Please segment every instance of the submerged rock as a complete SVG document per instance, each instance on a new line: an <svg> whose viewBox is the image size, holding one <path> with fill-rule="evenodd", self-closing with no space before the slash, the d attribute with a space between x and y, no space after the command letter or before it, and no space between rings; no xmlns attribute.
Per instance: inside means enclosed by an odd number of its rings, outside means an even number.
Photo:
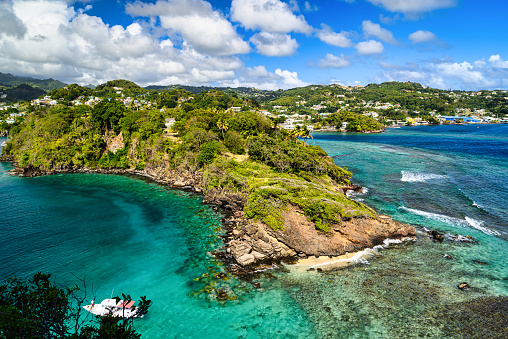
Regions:
<svg viewBox="0 0 508 339"><path fill-rule="evenodd" d="M464 290L464 291L469 289L471 287L465 282L462 283L457 286L460 290Z"/></svg>
<svg viewBox="0 0 508 339"><path fill-rule="evenodd" d="M484 265L489 265L489 263L478 260L472 260L472 262L477 264Z"/></svg>
<svg viewBox="0 0 508 339"><path fill-rule="evenodd" d="M439 232L435 230L432 230L430 234L433 240L440 242L442 242L444 239L444 234Z"/></svg>
<svg viewBox="0 0 508 339"><path fill-rule="evenodd" d="M445 259L451 260L454 258L450 255L446 254L443 256Z"/></svg>

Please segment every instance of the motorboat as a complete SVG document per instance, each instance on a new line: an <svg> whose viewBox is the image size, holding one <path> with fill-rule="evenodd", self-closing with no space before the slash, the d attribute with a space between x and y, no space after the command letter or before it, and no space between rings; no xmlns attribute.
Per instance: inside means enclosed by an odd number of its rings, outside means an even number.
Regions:
<svg viewBox="0 0 508 339"><path fill-rule="evenodd" d="M90 305L83 306L84 309L91 313L95 315L102 316L112 315L114 317L127 318L144 317L139 315L137 307L133 306L135 301L126 300L108 299L104 299L99 305L92 300Z"/></svg>

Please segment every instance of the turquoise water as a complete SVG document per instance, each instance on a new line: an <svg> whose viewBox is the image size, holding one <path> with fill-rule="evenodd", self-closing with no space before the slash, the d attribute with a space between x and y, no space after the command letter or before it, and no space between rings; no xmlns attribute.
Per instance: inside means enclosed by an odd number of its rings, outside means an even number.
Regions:
<svg viewBox="0 0 508 339"><path fill-rule="evenodd" d="M489 337L488 329L459 322L450 310L460 309L461 303L483 297L508 295L507 263L508 217L505 207L508 203L508 125L482 125L478 126L446 126L392 129L383 134L372 135L329 133L316 133L309 143L319 145L335 158L336 163L354 171L353 181L368 188L368 193L354 197L401 221L447 232L473 236L479 243L434 242L423 233L418 233L416 241L391 246L365 264L331 272L303 272L292 269L273 270L254 279L263 285L258 289L229 275L223 280L217 273L226 271L208 252L222 247L220 214L202 204L199 195L168 189L136 178L104 175L64 175L34 178L11 177L5 172L11 167L0 163L0 245L2 249L0 264L0 280L12 274L27 276L38 270L51 272L58 281L66 284L85 279L88 288L94 287L96 301L121 292L135 296L146 295L155 302L148 316L136 322L136 328L147 338L350 338L467 337L468 327L478 337ZM227 291L230 301L216 301L217 291ZM462 292L456 286L465 280L473 288ZM472 260L486 261L489 265L477 265ZM444 254L452 255L453 261L443 258Z"/></svg>

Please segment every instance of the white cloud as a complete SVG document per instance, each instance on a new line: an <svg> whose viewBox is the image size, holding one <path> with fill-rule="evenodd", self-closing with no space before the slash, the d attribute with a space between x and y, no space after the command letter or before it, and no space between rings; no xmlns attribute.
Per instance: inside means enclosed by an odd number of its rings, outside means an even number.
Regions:
<svg viewBox="0 0 508 339"><path fill-rule="evenodd" d="M508 69L508 61L506 61L502 60L499 54L495 55L491 55L489 59L489 63L495 68L503 68Z"/></svg>
<svg viewBox="0 0 508 339"><path fill-rule="evenodd" d="M333 32L331 28L325 24L321 24L321 29L315 31L318 38L322 41L330 45L344 48L353 46L353 44L348 37L348 33L344 32L338 33Z"/></svg>
<svg viewBox="0 0 508 339"><path fill-rule="evenodd" d="M260 54L267 56L275 56L280 57L285 56L289 56L294 54L299 46L296 40L290 37L290 35L277 33L262 32L256 34L251 37L250 41L255 44L257 49Z"/></svg>
<svg viewBox="0 0 508 339"><path fill-rule="evenodd" d="M478 86L485 86L489 87L495 85L495 82L485 78L480 70L475 70L473 65L465 61L461 63L449 63L437 64L436 67L437 71L441 73L442 75L457 79L466 84Z"/></svg>
<svg viewBox="0 0 508 339"><path fill-rule="evenodd" d="M300 87L309 85L309 83L307 83L299 79L298 76L297 72L292 72L278 68L277 70L276 68L275 74L282 78L281 79L282 84L288 88L296 87Z"/></svg>
<svg viewBox="0 0 508 339"><path fill-rule="evenodd" d="M457 5L458 0L367 0L377 6L382 7L389 11L394 12L399 12L411 16L417 16L422 13L428 12L433 10L454 7Z"/></svg>
<svg viewBox="0 0 508 339"><path fill-rule="evenodd" d="M294 12L299 12L300 10L297 0L289 0L290 9Z"/></svg>
<svg viewBox="0 0 508 339"><path fill-rule="evenodd" d="M238 71L238 77L232 80L219 82L221 86L238 87L252 87L267 90L287 89L297 87L307 86L310 83L305 82L298 78L297 72L293 72L277 68L274 73L267 71L264 66L257 66L252 68L247 67Z"/></svg>
<svg viewBox="0 0 508 339"><path fill-rule="evenodd" d="M305 1L304 6L304 10L308 12L315 11L319 10L318 6L316 4L312 4L307 1Z"/></svg>
<svg viewBox="0 0 508 339"><path fill-rule="evenodd" d="M174 0L172 1L160 0L154 4L138 2L133 3L126 6L127 13L133 16L159 17L161 26L171 32L179 33L187 43L188 43L195 49L203 53L220 56L224 55L241 54L250 52L250 47L237 33L231 23L227 20L218 12L213 10L209 2L201 0Z"/></svg>
<svg viewBox="0 0 508 339"><path fill-rule="evenodd" d="M379 54L383 52L384 51L384 47L382 43L374 40L370 40L368 41L360 42L355 46L358 52L359 53L363 55L368 55Z"/></svg>
<svg viewBox="0 0 508 339"><path fill-rule="evenodd" d="M288 33L293 32L310 33L312 29L308 24L302 15L295 15L288 4L279 0L233 0L231 7L231 17L233 21L240 22L244 28L254 30L261 30L266 32L279 33Z"/></svg>
<svg viewBox="0 0 508 339"><path fill-rule="evenodd" d="M151 84L165 85L172 84L197 85L250 84L254 87L270 89L288 88L307 84L298 78L298 73L282 69L269 73L263 65L247 68L237 55L222 55L209 46L196 44L195 38L186 38L183 28L174 29L149 26L158 21L150 18L149 22L134 21L126 26L109 26L101 18L89 15L82 10L76 10L71 1L13 0L10 11L26 29L24 35L0 33L0 71L21 75L28 75L38 77L52 77L68 83L96 84L115 79L129 79L143 86ZM225 20L222 16L210 9L209 4L199 0L176 0L171 2L173 14L180 13L184 16L208 16L213 19ZM130 7L132 15L151 15L153 7ZM283 34L282 34L289 47L297 42ZM192 3L196 6L190 9L183 5ZM163 6L158 14L165 15ZM233 28L233 39L238 37ZM219 27L211 25L211 31ZM213 53L204 53L209 49ZM226 31L231 32L226 24ZM156 5L161 6L160 0Z"/></svg>
<svg viewBox="0 0 508 339"><path fill-rule="evenodd" d="M472 90L495 88L501 86L506 80L506 73L503 78L502 72L492 70L482 59L471 63L466 61L460 62L455 62L451 60L431 61L421 61L406 64L405 66L395 65L382 62L379 63L384 70L378 77L384 81L413 81L421 83L428 86L446 89L452 88Z"/></svg>
<svg viewBox="0 0 508 339"><path fill-rule="evenodd" d="M419 31L414 32L409 35L409 39L414 43L421 43L426 42L433 41L437 40L437 36L433 33L429 31L417 30Z"/></svg>
<svg viewBox="0 0 508 339"><path fill-rule="evenodd" d="M390 31L381 27L379 24L374 23L369 20L366 20L362 22L362 28L366 39L372 36L376 37L381 40L392 44L396 44L397 42L393 36L393 33Z"/></svg>
<svg viewBox="0 0 508 339"><path fill-rule="evenodd" d="M328 53L329 54L326 54L325 58L320 60L319 63L319 67L322 68L343 68L348 67L351 65L351 61L346 57L342 54L340 56L336 56L332 54Z"/></svg>
<svg viewBox="0 0 508 339"><path fill-rule="evenodd" d="M0 2L0 34L4 34L13 36L18 37L23 37L27 30L27 29L23 22L14 14L13 9L13 5L12 1L7 0Z"/></svg>

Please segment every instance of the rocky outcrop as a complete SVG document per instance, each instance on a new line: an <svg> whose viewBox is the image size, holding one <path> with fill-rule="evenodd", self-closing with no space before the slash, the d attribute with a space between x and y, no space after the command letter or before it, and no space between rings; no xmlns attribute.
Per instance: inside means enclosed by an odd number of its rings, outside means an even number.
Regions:
<svg viewBox="0 0 508 339"><path fill-rule="evenodd" d="M267 231L266 226L260 223L255 222L253 223L245 223L232 232L236 236L228 244L229 250L237 262L243 266L266 261L277 261L283 258L296 257L296 251L281 242Z"/></svg>
<svg viewBox="0 0 508 339"><path fill-rule="evenodd" d="M111 152L114 153L119 150L123 148L124 148L123 132L120 132L117 136L113 133L105 138L106 144L106 149Z"/></svg>
<svg viewBox="0 0 508 339"><path fill-rule="evenodd" d="M240 218L232 220L234 225L232 233L232 237L228 238L228 251L240 265L244 266L269 261L279 261L285 258L290 258L314 256L336 256L351 252L357 251L380 244L387 238L399 238L414 235L414 227L394 221L389 216L380 216L376 219L368 218L353 218L335 227L332 231L325 233L317 230L314 224L308 221L302 211L295 207L292 207L284 213L285 222L283 230L272 230L262 223Z"/></svg>

